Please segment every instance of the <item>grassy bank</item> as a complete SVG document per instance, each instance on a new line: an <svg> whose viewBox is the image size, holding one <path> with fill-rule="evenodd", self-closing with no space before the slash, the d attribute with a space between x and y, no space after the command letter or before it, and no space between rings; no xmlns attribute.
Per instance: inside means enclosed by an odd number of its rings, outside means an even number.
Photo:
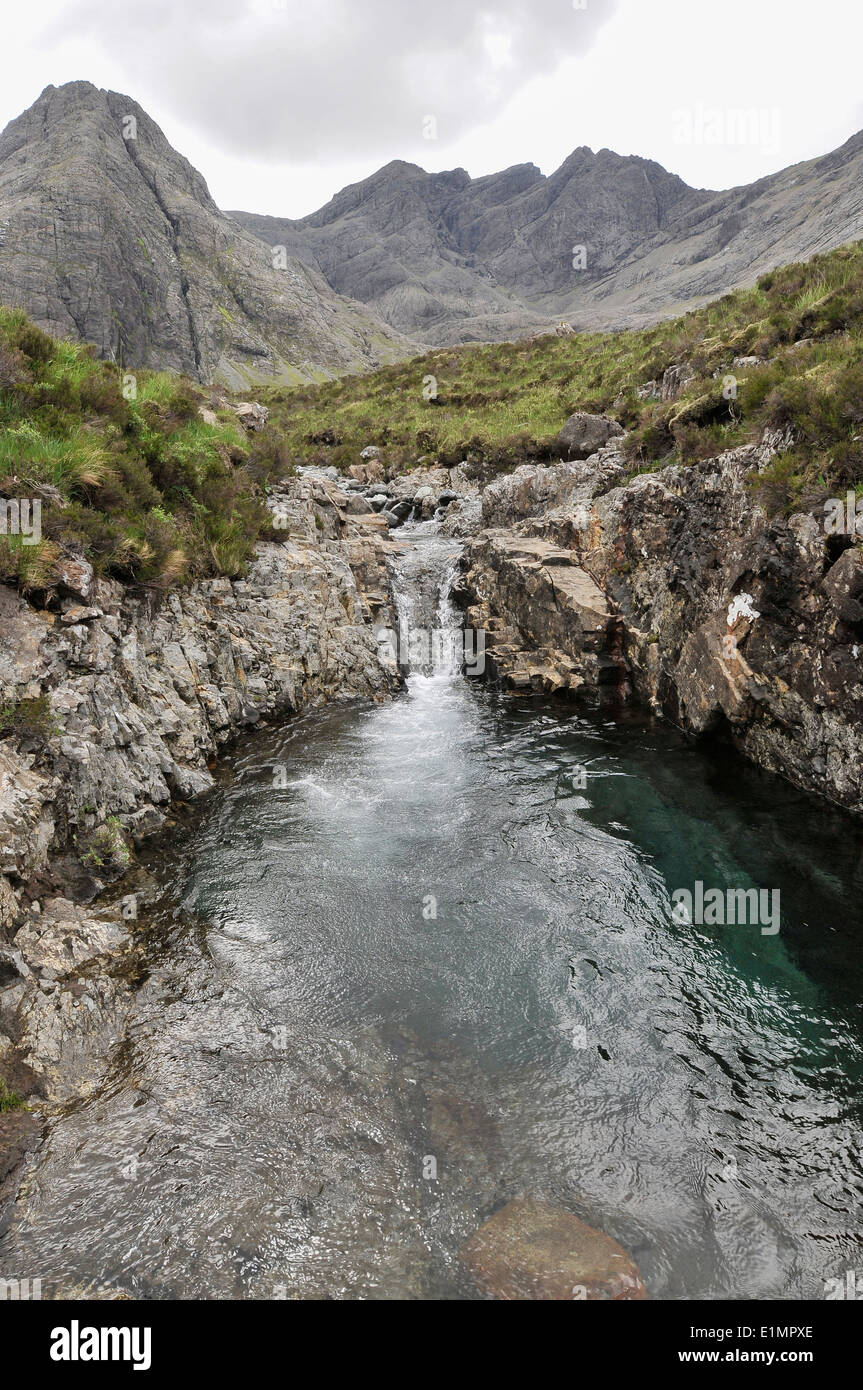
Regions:
<svg viewBox="0 0 863 1390"><path fill-rule="evenodd" d="M751 290L737 291L697 311L647 330L441 349L364 377L353 377L302 390L264 392L290 458L346 467L368 443L380 445L391 468L410 467L422 458L450 465L469 458L492 468L505 468L526 459L557 457L556 435L569 414L578 409L611 413L631 432L626 447L634 471L676 462L690 463L759 436L765 427L794 426L796 446L776 464L774 479L783 505L819 478L836 487L854 486L863 476L863 450L859 436L863 405L863 242L767 274ZM639 397L639 389L680 363L688 365L692 378L674 402ZM736 368L734 360L748 357L766 360Z"/></svg>
<svg viewBox="0 0 863 1390"><path fill-rule="evenodd" d="M126 582L164 587L184 578L240 573L265 522L264 485L272 470L286 471L274 434L251 438L218 397L173 374L142 371L123 378L112 365L98 361L88 346L55 341L32 325L20 311L0 310L0 496L42 500L42 541L37 545L25 545L19 536L0 537L0 579L34 591L50 588L55 564L63 554L84 554L99 572ZM205 423L198 411L216 404L216 423Z"/></svg>
<svg viewBox="0 0 863 1390"><path fill-rule="evenodd" d="M349 467L367 444L378 445L393 472L433 461L449 466L467 459L490 471L560 455L556 435L574 410L609 412L629 430L625 446L633 472L698 460L760 436L765 427L794 429L794 442L757 482L763 498L776 511L807 503L807 497L863 486L863 248L863 242L764 275L757 285L651 329L441 349L370 374L297 389L271 388L257 395L271 409L270 425L260 434L247 435L222 396L167 373L138 371L132 384L85 346L51 340L18 311L0 310L0 496L43 499L41 544L25 547L19 537L0 537L0 579L34 592L50 591L56 563L65 554L85 554L99 573L161 589L189 578L242 573L259 535L269 532L264 500L267 481L301 462ZM649 387L672 365L685 366L686 385L674 400L662 401Z"/></svg>

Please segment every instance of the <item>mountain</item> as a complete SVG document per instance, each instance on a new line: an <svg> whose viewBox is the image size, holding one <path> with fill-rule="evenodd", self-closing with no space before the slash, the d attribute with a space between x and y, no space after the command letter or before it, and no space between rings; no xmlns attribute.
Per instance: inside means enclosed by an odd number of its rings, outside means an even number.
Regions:
<svg viewBox="0 0 863 1390"><path fill-rule="evenodd" d="M285 244L308 268L319 270L334 288L363 301L396 328L436 346L481 338L506 338L565 318L577 328L617 328L651 323L751 282L767 270L863 236L863 137L860 133L831 155L803 163L747 186L723 192L695 190L651 160L579 148L548 178L531 164L474 180L463 170L430 175L411 163L395 162L338 194L326 207L304 219L290 220L233 211L230 216L267 242ZM575 248L585 247L586 269L574 268Z"/></svg>
<svg viewBox="0 0 863 1390"><path fill-rule="evenodd" d="M95 343L101 354L128 366L168 368L241 389L263 378L297 381L367 369L417 350L361 304L340 297L315 268L286 255L274 266L272 250L217 208L201 175L172 148L157 125L131 98L78 81L57 88L51 86L0 135L0 303L23 307L38 324L56 336L72 336Z"/></svg>
<svg viewBox="0 0 863 1390"><path fill-rule="evenodd" d="M726 193L695 190L651 160L580 147L549 177L529 163L474 180L463 169L433 174L399 160L343 191L321 210L301 220L218 210L203 178L168 142L159 128L131 98L78 81L57 88L51 86L0 135L0 303L21 306L46 331L94 342L101 355L122 365L170 368L243 390L262 380L305 381L362 371L418 353L424 346L513 338L550 329L563 318L579 329L631 327L651 323L753 281L768 269L863 236L863 133L835 152ZM586 265L580 268L577 247L585 247Z"/></svg>

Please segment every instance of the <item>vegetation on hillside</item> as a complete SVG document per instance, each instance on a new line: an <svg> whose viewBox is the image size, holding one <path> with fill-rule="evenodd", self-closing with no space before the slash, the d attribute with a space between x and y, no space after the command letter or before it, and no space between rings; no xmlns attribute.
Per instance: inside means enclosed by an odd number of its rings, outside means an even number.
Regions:
<svg viewBox="0 0 863 1390"><path fill-rule="evenodd" d="M23 1099L15 1093L10 1090L2 1077L0 1077L0 1114L17 1109L26 1108Z"/></svg>
<svg viewBox="0 0 863 1390"><path fill-rule="evenodd" d="M198 408L218 403L218 398L174 374L142 371L124 379L113 365L96 360L92 348L50 338L17 310L0 310L0 497L42 499L41 542L32 546L16 535L0 536L0 579L33 590L50 589L55 565L63 554L84 554L98 572L128 582L163 587L182 578L241 573L265 522L264 485L272 469L286 470L274 435L249 438L231 410L218 408L215 425L202 420Z"/></svg>
<svg viewBox="0 0 863 1390"><path fill-rule="evenodd" d="M364 377L351 377L310 388L265 393L264 397L292 459L342 467L355 462L364 445L379 444L391 468L411 467L420 457L450 466L466 459L491 468L505 468L527 459L555 458L561 453L556 437L566 418L576 410L608 412L630 431L625 448L635 471L676 462L688 464L760 436L765 427L794 426L795 444L773 467L783 503L793 501L809 480L844 489L863 479L863 358L863 241L766 274L753 289L738 291L680 318L639 331L540 338L509 343L441 349ZM673 402L639 397L638 388L660 380L668 366L688 364L693 378ZM759 364L734 367L735 358L764 358Z"/></svg>
<svg viewBox="0 0 863 1390"><path fill-rule="evenodd" d="M737 291L681 318L644 330L441 349L374 373L291 390L272 388L259 396L272 411L267 430L249 437L221 396L168 373L137 372L132 392L114 365L98 361L90 347L52 340L16 310L0 310L0 497L42 498L42 542L25 546L20 536L0 536L0 579L34 592L50 592L56 565L64 554L84 554L101 574L162 588L187 578L242 574L259 536L271 533L264 501L267 480L305 462L347 468L368 444L378 445L392 472L435 461L447 467L465 460L489 471L561 455L556 435L572 411L607 411L628 429L625 448L634 472L675 462L689 464L760 436L765 427L793 430L793 442L755 482L768 506L781 509L863 484L863 241L765 275L752 290ZM672 365L685 365L691 378L676 399L665 402L643 389ZM202 419L201 407L215 410L215 423Z"/></svg>

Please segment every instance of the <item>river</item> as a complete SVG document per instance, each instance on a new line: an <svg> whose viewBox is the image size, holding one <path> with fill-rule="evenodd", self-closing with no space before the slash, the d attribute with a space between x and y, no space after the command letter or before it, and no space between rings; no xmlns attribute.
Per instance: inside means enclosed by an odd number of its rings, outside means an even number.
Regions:
<svg viewBox="0 0 863 1390"><path fill-rule="evenodd" d="M157 888L145 925L146 966L128 1037L100 1094L50 1121L0 1250L2 1267L42 1278L44 1294L122 1292L141 1298L478 1298L459 1262L459 1247L488 1215L513 1196L529 1192L612 1234L636 1259L652 1299L823 1298L826 1281L859 1264L861 993L863 978L863 865L853 824L726 754L695 749L663 724L493 693L440 657L411 671L405 693L389 704L332 706L247 739L223 761L216 788L145 856ZM430 524L406 528L398 581L404 622L452 629L455 619L440 596L458 549ZM697 880L781 890L781 931L679 924L671 916L670 893Z"/></svg>

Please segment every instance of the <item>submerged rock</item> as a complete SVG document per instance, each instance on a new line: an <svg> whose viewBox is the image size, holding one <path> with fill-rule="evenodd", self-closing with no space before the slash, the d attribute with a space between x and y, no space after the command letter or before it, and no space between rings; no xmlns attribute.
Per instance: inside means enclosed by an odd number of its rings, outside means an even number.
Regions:
<svg viewBox="0 0 863 1390"><path fill-rule="evenodd" d="M472 1236L461 1251L461 1260L483 1290L498 1300L606 1301L644 1300L648 1297L637 1266L623 1248L609 1236L589 1226L570 1213L525 1196L508 1202Z"/></svg>

